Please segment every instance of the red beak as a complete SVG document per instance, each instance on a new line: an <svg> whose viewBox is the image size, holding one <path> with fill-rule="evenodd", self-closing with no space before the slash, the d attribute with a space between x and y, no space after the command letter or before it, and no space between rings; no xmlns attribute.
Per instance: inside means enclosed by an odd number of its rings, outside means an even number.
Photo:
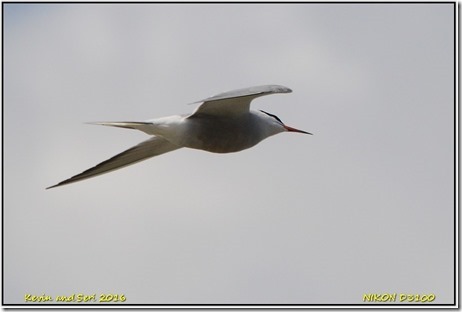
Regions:
<svg viewBox="0 0 462 312"><path fill-rule="evenodd" d="M285 129L290 132L296 132L301 133L308 134L312 135L313 134L302 130L301 130L294 128L284 125Z"/></svg>

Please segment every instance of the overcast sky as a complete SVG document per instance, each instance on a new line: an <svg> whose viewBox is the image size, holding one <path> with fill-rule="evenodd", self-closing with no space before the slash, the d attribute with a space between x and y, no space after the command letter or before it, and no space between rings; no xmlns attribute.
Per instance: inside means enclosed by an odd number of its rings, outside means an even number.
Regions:
<svg viewBox="0 0 462 312"><path fill-rule="evenodd" d="M161 4L113 5L97 4L49 5L4 3L4 303L24 303L24 295L124 294L128 304L362 304L364 293L435 294L435 303L454 303L454 4L229 4L171 5ZM220 92L262 84L282 84L294 92L259 98L251 106L277 115L287 124L315 135L281 133L244 152L223 155L188 149L181 149L96 178L50 190L44 189L146 139L146 134L130 130L86 125L87 121L140 120L191 112L197 107L190 103Z"/></svg>

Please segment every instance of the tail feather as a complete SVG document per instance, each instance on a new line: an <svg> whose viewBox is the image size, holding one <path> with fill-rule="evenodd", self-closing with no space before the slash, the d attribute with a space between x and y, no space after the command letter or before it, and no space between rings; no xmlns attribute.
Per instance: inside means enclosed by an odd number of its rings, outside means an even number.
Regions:
<svg viewBox="0 0 462 312"><path fill-rule="evenodd" d="M131 129L139 130L144 132L148 134L152 134L152 130L151 132L150 130L152 126L152 123L148 122L89 122L86 124L99 125L108 126L124 128Z"/></svg>

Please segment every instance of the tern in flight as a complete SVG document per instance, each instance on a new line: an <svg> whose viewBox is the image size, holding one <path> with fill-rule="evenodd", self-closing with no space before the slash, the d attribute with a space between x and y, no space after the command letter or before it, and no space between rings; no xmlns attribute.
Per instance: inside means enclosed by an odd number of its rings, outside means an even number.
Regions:
<svg viewBox="0 0 462 312"><path fill-rule="evenodd" d="M289 93L293 91L286 87L278 85L265 85L224 92L195 103L201 103L193 113L188 115L178 115L137 122L97 122L93 124L140 130L152 136L147 140L85 171L48 188L48 189L72 183L100 175L132 164L156 156L184 147L203 150L216 153L228 153L237 152L251 147L271 136L283 132L295 132L309 134L311 133L293 128L286 125L276 116L267 112L250 110L250 104L253 99L261 96L279 93Z"/></svg>

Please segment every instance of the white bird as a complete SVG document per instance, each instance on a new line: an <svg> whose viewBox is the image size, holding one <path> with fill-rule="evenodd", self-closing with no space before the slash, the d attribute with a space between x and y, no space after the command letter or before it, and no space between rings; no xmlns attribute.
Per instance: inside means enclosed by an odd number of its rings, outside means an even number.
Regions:
<svg viewBox="0 0 462 312"><path fill-rule="evenodd" d="M197 102L202 104L190 115L178 115L160 118L139 122L97 122L93 124L126 128L139 130L153 136L149 139L85 171L48 188L52 188L83 180L115 170L155 156L160 155L184 147L198 149L216 153L226 153L237 152L251 147L271 136L285 131L312 134L310 133L287 126L276 116L267 112L250 110L250 104L252 100L258 97L271 94L293 92L289 88L278 85L264 85L225 92Z"/></svg>

